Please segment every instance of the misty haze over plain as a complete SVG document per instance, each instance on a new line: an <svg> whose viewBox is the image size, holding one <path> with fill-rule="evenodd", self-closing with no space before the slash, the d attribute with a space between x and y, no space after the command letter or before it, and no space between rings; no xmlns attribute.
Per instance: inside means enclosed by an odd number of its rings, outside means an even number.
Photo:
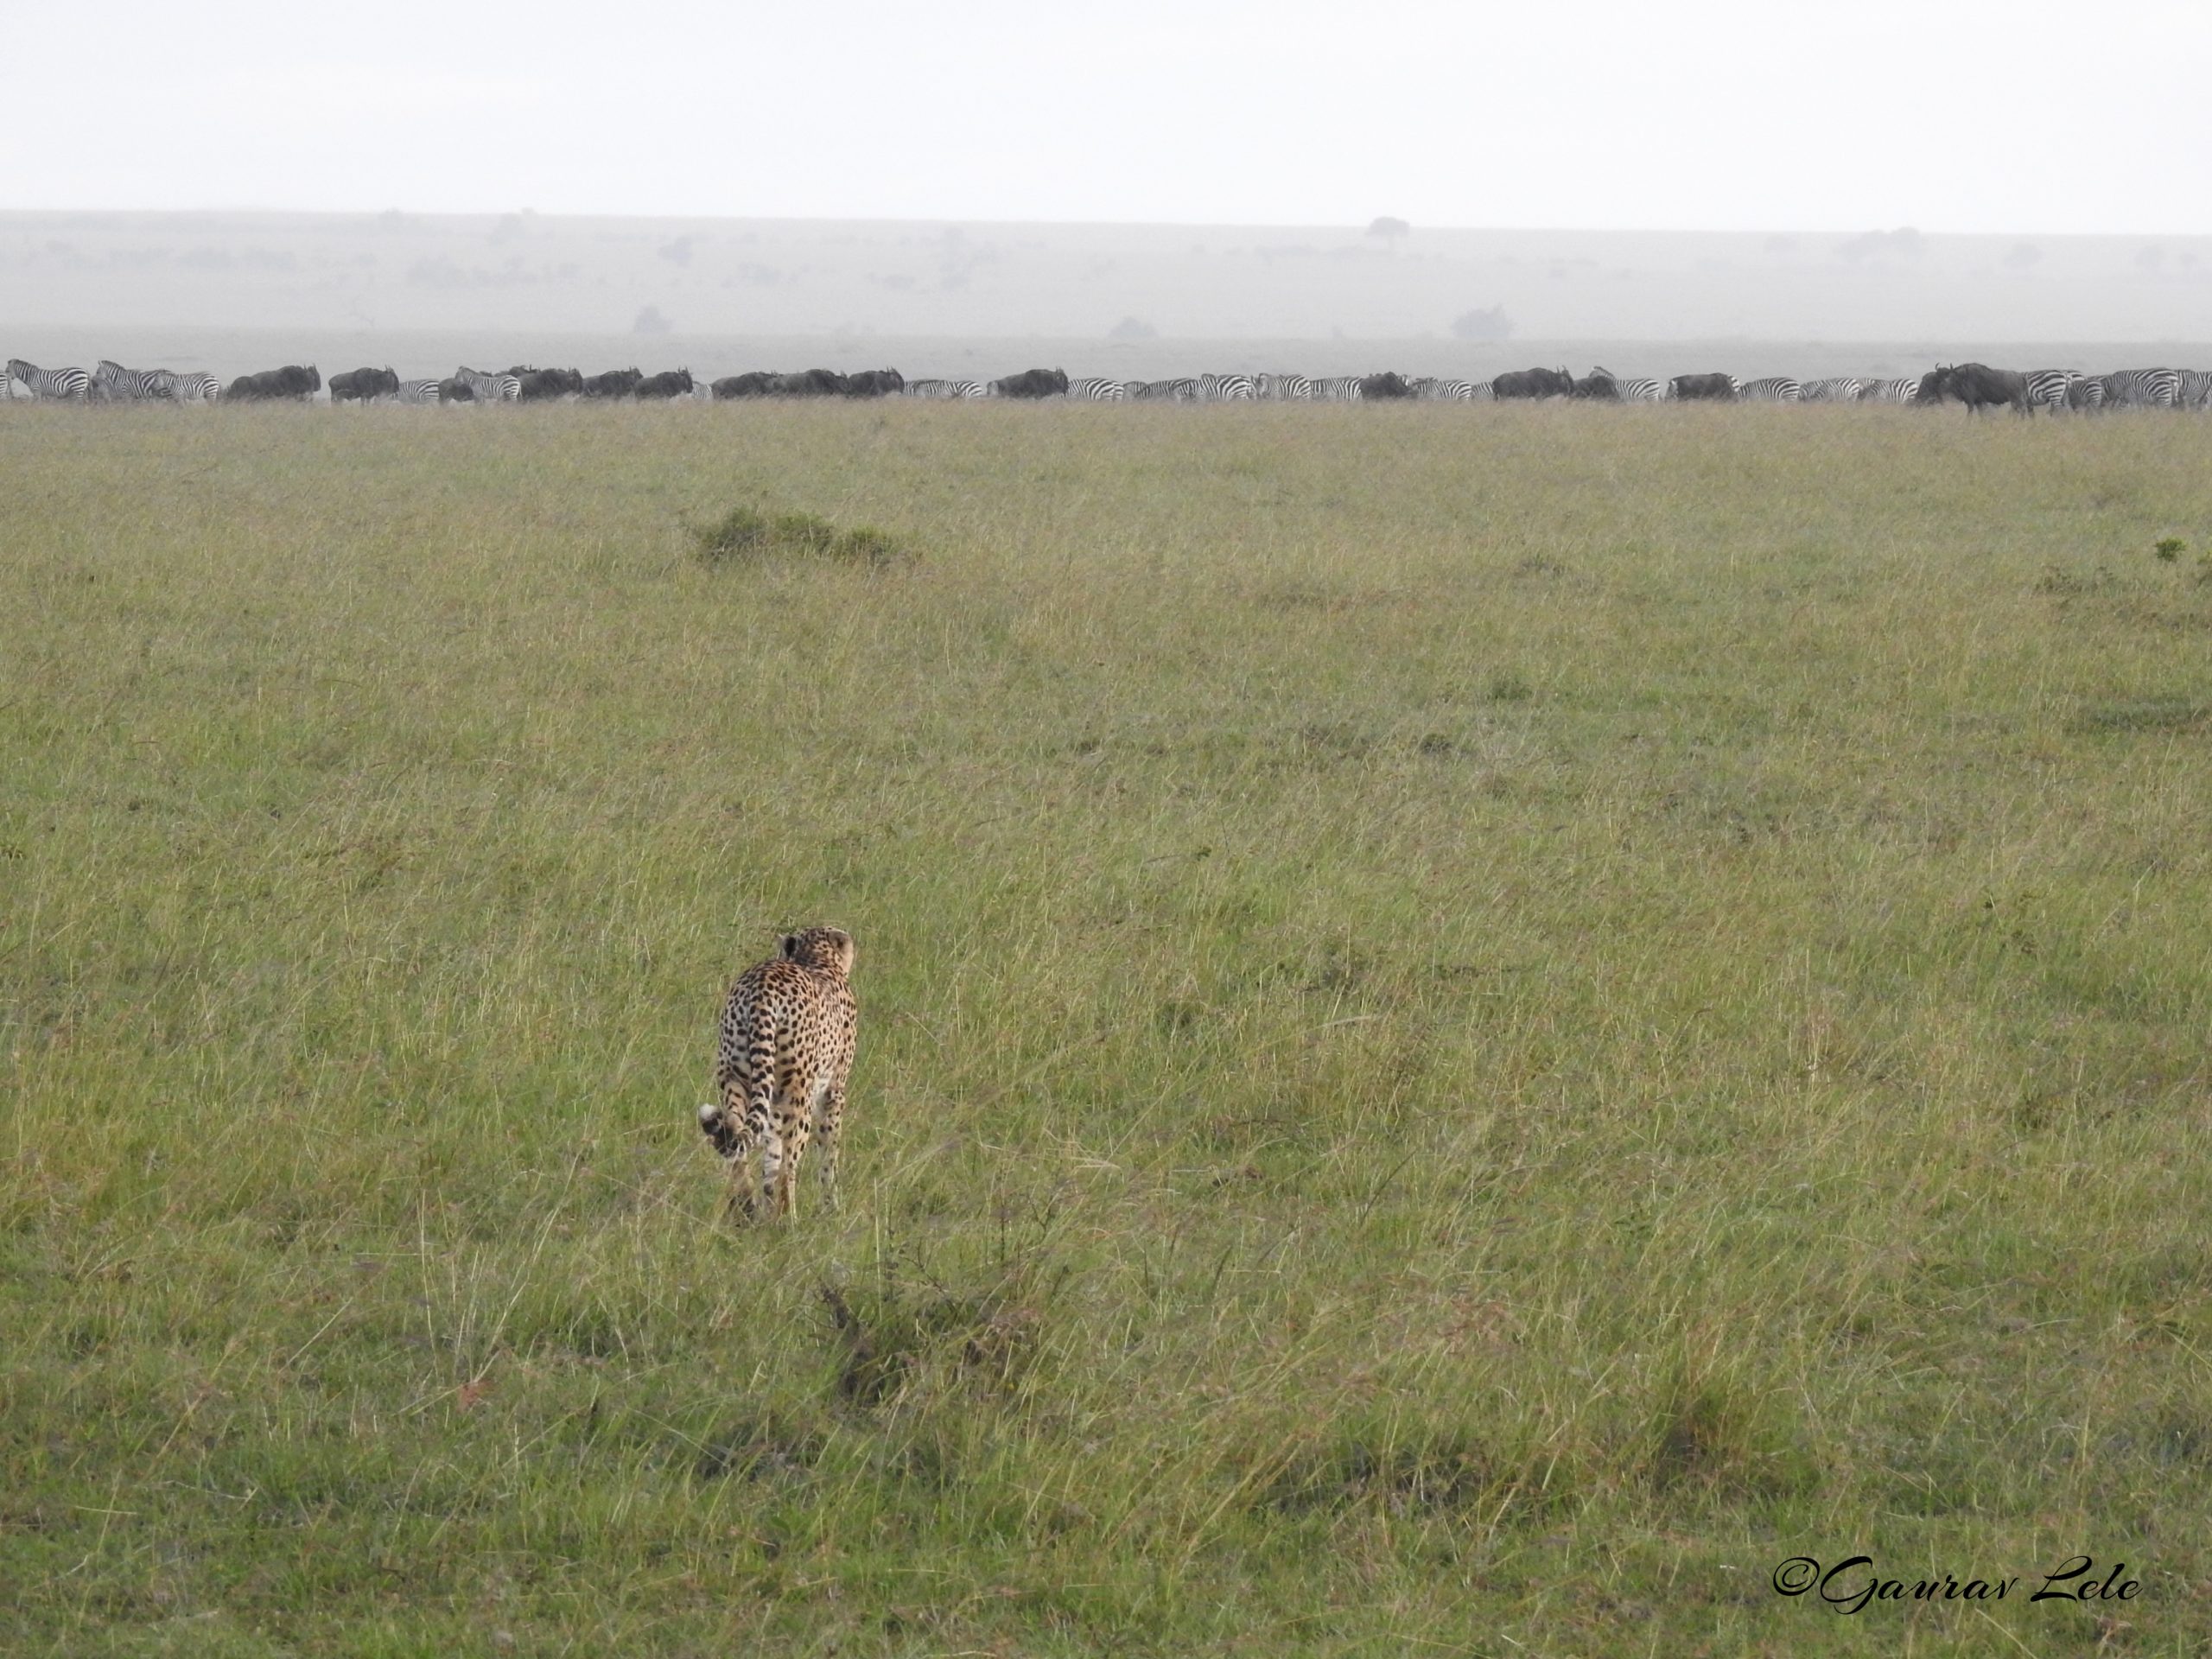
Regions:
<svg viewBox="0 0 2212 1659"><path fill-rule="evenodd" d="M566 219L532 213L436 217L395 212L375 215L0 213L0 291L11 327L97 335L100 328L194 327L361 336L435 331L467 334L633 336L647 355L655 336L899 337L1213 340L1525 341L1580 340L2202 340L2212 306L2212 238L1940 237L1910 231L1758 234L1301 228Z"/></svg>
<svg viewBox="0 0 2212 1659"><path fill-rule="evenodd" d="M1432 341L1448 351L1570 340L2188 342L2212 337L2212 238L2201 89L2212 68L2212 8L2199 0L2108 0L2091 14L2048 0L1888 0L1789 11L1732 0L1570 0L1515 9L1382 0L1355 9L1276 0L1130 0L1052 8L996 0L935 9L856 0L806 9L380 0L340 10L225 0L191 9L130 0L96 9L35 0L11 10L8 141L0 144L0 305L18 349L76 359L253 333L382 361L410 338L588 340L633 357L709 340L1189 340ZM96 66L100 84L157 91L88 103L85 74L35 66ZM1407 235L1367 234L1380 214L1408 221Z"/></svg>

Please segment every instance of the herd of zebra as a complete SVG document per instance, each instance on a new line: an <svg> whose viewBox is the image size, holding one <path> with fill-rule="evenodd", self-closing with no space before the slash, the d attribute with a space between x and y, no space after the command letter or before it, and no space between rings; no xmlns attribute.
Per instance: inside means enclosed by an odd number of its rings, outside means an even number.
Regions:
<svg viewBox="0 0 2212 1659"><path fill-rule="evenodd" d="M820 368L791 374L757 371L699 385L686 368L648 375L633 367L588 377L573 369L513 368L493 372L462 367L448 377L402 380L391 369L361 368L331 378L330 402L434 405L588 399L731 400L766 397L1063 398L1074 402L1255 402L1484 401L1564 397L1601 402L1732 401L1789 403L1962 404L1971 410L2005 405L2022 414L2126 407L2212 410L2212 372L2157 368L2089 374L2059 369L2012 371L1963 363L1902 378L1740 379L1726 373L1681 375L1668 380L1618 376L1600 366L1579 379L1564 368L1514 371L1485 381L1381 373L1329 378L1272 373L1208 374L1152 381L1069 377L1061 370L1034 369L993 381L906 378L893 368L847 374ZM295 365L240 377L226 386L213 375L160 369L132 370L104 359L93 369L48 370L13 359L0 389L11 400L18 385L34 399L192 404L314 399L325 385L316 367Z"/></svg>

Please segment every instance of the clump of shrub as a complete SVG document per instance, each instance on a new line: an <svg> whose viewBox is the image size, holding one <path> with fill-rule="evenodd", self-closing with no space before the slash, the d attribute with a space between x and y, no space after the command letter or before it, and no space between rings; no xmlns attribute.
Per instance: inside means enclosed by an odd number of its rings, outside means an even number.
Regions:
<svg viewBox="0 0 2212 1659"><path fill-rule="evenodd" d="M845 1402L868 1408L892 1402L916 1387L960 1387L1001 1397L1014 1394L1036 1354L1049 1305L1068 1277L1065 1268L1049 1272L1033 1263L1008 1263L995 1282L971 1292L955 1291L928 1279L917 1285L887 1271L878 1286L850 1294L831 1283L818 1287L830 1315L838 1351L835 1390Z"/></svg>
<svg viewBox="0 0 2212 1659"><path fill-rule="evenodd" d="M721 519L695 532L700 556L711 566L734 559L779 556L814 556L881 567L911 559L912 552L884 531L868 526L844 529L817 515L804 512L768 513L741 505L730 510Z"/></svg>
<svg viewBox="0 0 2212 1659"><path fill-rule="evenodd" d="M2185 549L2186 544L2183 539L2177 537L2168 537L2159 539L2154 545L2155 555L2161 562L2171 563L2177 561Z"/></svg>

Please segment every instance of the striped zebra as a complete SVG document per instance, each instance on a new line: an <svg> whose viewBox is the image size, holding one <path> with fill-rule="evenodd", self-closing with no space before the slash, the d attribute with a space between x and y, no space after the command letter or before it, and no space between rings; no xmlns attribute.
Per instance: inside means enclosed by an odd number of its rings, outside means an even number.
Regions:
<svg viewBox="0 0 2212 1659"><path fill-rule="evenodd" d="M1122 382L1103 378L1071 379L1065 396L1070 402L1122 402L1128 399L1128 388Z"/></svg>
<svg viewBox="0 0 2212 1659"><path fill-rule="evenodd" d="M1857 396L1857 401L1906 405L1915 403L1920 385L1919 377L1870 380L1862 383Z"/></svg>
<svg viewBox="0 0 2212 1659"><path fill-rule="evenodd" d="M1740 400L1796 403L1802 401L1802 388L1799 382L1787 377L1769 377L1740 384L1738 395Z"/></svg>
<svg viewBox="0 0 2212 1659"><path fill-rule="evenodd" d="M2075 372L2054 369L2030 370L2024 375L2029 411L2040 408L2054 413L2062 412L2068 407L2069 389L2078 377Z"/></svg>
<svg viewBox="0 0 2212 1659"><path fill-rule="evenodd" d="M1255 395L1261 401L1310 401L1313 396L1313 381L1304 375L1262 373L1255 377Z"/></svg>
<svg viewBox="0 0 2212 1659"><path fill-rule="evenodd" d="M477 403L512 403L520 400L520 378L514 374L479 372L464 366L457 368L454 378L467 385Z"/></svg>
<svg viewBox="0 0 2212 1659"><path fill-rule="evenodd" d="M2175 408L2178 399L2179 375L2169 367L2120 371L2103 376L2105 404L2108 407L2138 407Z"/></svg>
<svg viewBox="0 0 2212 1659"><path fill-rule="evenodd" d="M1256 391L1253 377L1243 374L1202 374L1197 378L1195 397L1199 402L1251 401L1255 399Z"/></svg>
<svg viewBox="0 0 2212 1659"><path fill-rule="evenodd" d="M1490 388L1486 383L1477 383L1467 380L1421 377L1408 382L1411 396L1417 401L1472 401L1490 397Z"/></svg>
<svg viewBox="0 0 2212 1659"><path fill-rule="evenodd" d="M222 384L212 372L189 372L176 374L174 395L175 401L184 404L213 404L220 400Z"/></svg>
<svg viewBox="0 0 2212 1659"><path fill-rule="evenodd" d="M2212 372L2196 370L2179 370L2177 373L2177 407L2202 411L2212 410Z"/></svg>
<svg viewBox="0 0 2212 1659"><path fill-rule="evenodd" d="M402 404L435 406L442 402L440 380L434 378L424 379L409 379L401 382L396 395L397 401Z"/></svg>
<svg viewBox="0 0 2212 1659"><path fill-rule="evenodd" d="M1829 378L1802 383L1800 400L1806 403L1840 403L1858 401L1865 383L1855 378Z"/></svg>
<svg viewBox="0 0 2212 1659"><path fill-rule="evenodd" d="M1617 399L1624 403L1665 401L1669 393L1665 383L1652 378L1624 378L1600 365L1593 365L1591 378L1610 380L1615 385Z"/></svg>
<svg viewBox="0 0 2212 1659"><path fill-rule="evenodd" d="M1150 382L1131 381L1128 385L1128 397L1130 401L1183 403L1198 401L1199 383L1196 378L1184 377Z"/></svg>
<svg viewBox="0 0 2212 1659"><path fill-rule="evenodd" d="M970 379L925 379L909 380L899 395L923 399L950 400L982 398L987 396L988 389L984 383Z"/></svg>
<svg viewBox="0 0 2212 1659"><path fill-rule="evenodd" d="M10 359L7 365L7 379L22 384L35 401L50 398L87 400L92 378L83 368L73 367L54 370L42 370L22 359ZM0 391L8 390L3 384L0 384Z"/></svg>
<svg viewBox="0 0 2212 1659"><path fill-rule="evenodd" d="M2090 413L2101 410L2106 396L2103 378L2095 375L2076 374L2067 386L2064 407L2070 411Z"/></svg>
<svg viewBox="0 0 2212 1659"><path fill-rule="evenodd" d="M1362 401L1363 376L1319 378L1313 381L1312 397L1315 401L1332 402Z"/></svg>
<svg viewBox="0 0 2212 1659"><path fill-rule="evenodd" d="M112 402L175 401L179 376L165 368L143 371L130 370L111 361L102 359L92 375L93 391L101 399Z"/></svg>

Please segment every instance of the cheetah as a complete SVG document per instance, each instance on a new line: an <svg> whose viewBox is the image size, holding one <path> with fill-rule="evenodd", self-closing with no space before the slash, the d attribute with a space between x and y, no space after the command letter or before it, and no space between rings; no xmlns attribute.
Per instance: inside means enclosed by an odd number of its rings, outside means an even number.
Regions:
<svg viewBox="0 0 2212 1659"><path fill-rule="evenodd" d="M798 1171L812 1129L820 1128L825 1194L835 1209L839 1132L855 1043L857 1005L849 982L855 950L851 936L836 927L817 926L782 937L779 955L748 969L734 982L721 1014L715 1083L719 1099L698 1108L699 1128L729 1169L728 1213L747 1217L795 1216L794 1191ZM754 1147L762 1148L764 1167L757 1194L751 1187Z"/></svg>

